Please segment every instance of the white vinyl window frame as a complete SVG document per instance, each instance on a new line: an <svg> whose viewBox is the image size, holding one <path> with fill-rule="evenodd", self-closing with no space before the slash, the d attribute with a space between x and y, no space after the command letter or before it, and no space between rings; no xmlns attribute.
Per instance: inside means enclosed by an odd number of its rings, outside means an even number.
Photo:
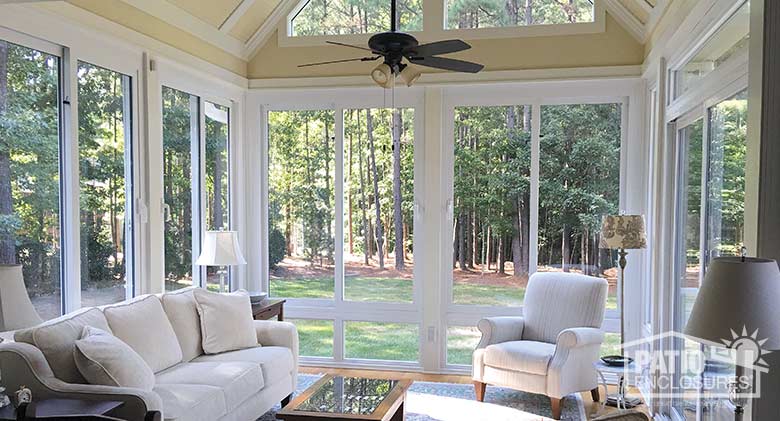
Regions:
<svg viewBox="0 0 780 421"><path fill-rule="evenodd" d="M441 343L438 348L438 359L441 370L447 372L462 372L470 369L470 365L448 364L446 356L447 350L447 327L475 326L481 318L491 316L522 316L522 306L494 306L457 304L453 302L453 285L451 259L453 252L452 236L454 161L454 126L455 108L467 106L493 106L528 105L532 106L531 121L531 163L529 275L535 273L538 262L539 174L541 115L542 106L552 105L598 104L621 103L621 120L620 181L619 208L621 212L637 211L644 214L645 205L642 186L650 180L636 170L645 169L645 163L638 159L650 152L644 142L634 143L630 139L642 139L643 123L639 113L644 110L644 93L639 86L630 81L617 82L608 89L599 82L536 82L513 85L454 87L445 89L443 105L443 144L441 177L445 193L444 204L447 214L440 225L446 239L438 246L441 251L439 272L442 276L441 295ZM626 269L626 277L642 279L647 265L645 251L630 251L630 263ZM638 338L642 314L626 312L626 341ZM620 308L607 310L603 327L608 332L620 332ZM639 286L626 291L626 308L638 308L644 290ZM604 96L602 92L614 92L614 95ZM629 158L633 164L628 166Z"/></svg>
<svg viewBox="0 0 780 421"><path fill-rule="evenodd" d="M422 272L427 251L418 239L425 213L420 206L424 183L414 182L414 240L413 299L411 303L373 302L350 301L344 297L345 285L343 260L344 230L344 111L351 109L393 108L409 108L414 110L414 180L423 180L422 165L425 159L424 127L425 123L423 92L420 88L404 89L396 88L394 98L390 92L374 87L364 88L314 89L302 89L255 91L258 102L254 105L248 105L249 110L259 113L259 125L255 126L260 140L260 148L253 157L260 160L259 173L260 182L250 194L257 194L260 198L260 214L254 229L260 233L257 245L260 253L253 256L260 265L259 269L262 290L271 292L269 270L267 262L268 250L268 207L269 203L268 154L269 141L268 118L270 112L281 111L330 110L334 112L335 124L335 147L334 224L335 258L333 299L286 298L285 318L331 321L333 325L333 357L301 356L301 363L327 366L398 369L417 371L423 370L423 348L421 343L418 352L418 361L393 361L346 357L345 326L346 322L381 322L417 325L421 336L423 331L422 319L423 291Z"/></svg>
<svg viewBox="0 0 780 421"><path fill-rule="evenodd" d="M227 142L228 166L226 173L228 180L228 229L238 230L243 219L236 201L240 187L237 181L244 179L234 174L241 171L242 162L237 156L237 151L241 149L237 142L241 127L238 117L241 113L241 100L244 94L236 89L221 90L224 86L214 85L211 80L183 70L178 64L164 59L156 59L156 82L152 89L158 90L161 99L163 87L171 88L197 98L197 144L193 144L191 152L192 164L192 179L191 183L192 199L192 270L193 285L206 288L206 267L194 264L201 252L202 237L207 229L206 212L206 119L205 114L206 102L228 108L228 138ZM228 289L232 291L246 287L242 269L238 267L228 267ZM164 228L165 211L164 199L161 195L159 203L163 204L161 211L162 224ZM160 136L159 160L162 160L162 136ZM161 170L158 180L162 186L164 174ZM160 291L166 291L163 280ZM164 247L164 237L161 236L161 247ZM161 264L164 271L164 254ZM160 107L160 122L162 117L162 111Z"/></svg>
<svg viewBox="0 0 780 421"><path fill-rule="evenodd" d="M431 42L436 40L453 38L470 39L487 39L589 34L606 32L606 7L603 0L594 0L593 21L563 24L547 24L525 25L502 27L466 29L446 29L447 13L447 0L422 0L423 30L408 32L423 42ZM301 36L293 35L293 20L310 0L302 0L288 9L286 16L277 27L279 47L306 46L323 46L327 40L337 40L344 43L365 45L372 34L319 35L307 36Z"/></svg>

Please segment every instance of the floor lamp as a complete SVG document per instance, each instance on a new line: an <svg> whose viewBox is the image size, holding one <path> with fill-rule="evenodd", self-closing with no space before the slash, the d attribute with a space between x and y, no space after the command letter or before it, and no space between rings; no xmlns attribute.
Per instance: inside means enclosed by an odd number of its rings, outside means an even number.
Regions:
<svg viewBox="0 0 780 421"><path fill-rule="evenodd" d="M627 262L626 258L627 254L626 250L633 249L642 249L646 248L646 239L644 215L611 215L605 217L602 224L600 246L601 248L618 249L620 273L619 283L620 295L619 305L620 309L621 335L621 344L625 343L625 332L624 328L625 324L624 298L625 294L625 278L624 273Z"/></svg>

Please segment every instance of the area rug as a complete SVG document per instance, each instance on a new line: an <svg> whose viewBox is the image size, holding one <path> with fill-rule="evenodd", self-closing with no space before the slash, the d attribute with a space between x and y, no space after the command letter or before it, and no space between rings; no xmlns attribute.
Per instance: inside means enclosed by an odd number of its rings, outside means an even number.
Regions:
<svg viewBox="0 0 780 421"><path fill-rule="evenodd" d="M550 399L545 396L527 393L504 388L488 386L485 402L476 402L473 386L469 384L461 384L430 382L414 382L408 393L406 401L406 421L519 421L551 419ZM564 401L561 419L571 421L587 421L583 400L578 393L567 397ZM320 375L300 374L296 394L300 393L319 379ZM276 421L275 413L279 409L278 405L263 416L257 421Z"/></svg>

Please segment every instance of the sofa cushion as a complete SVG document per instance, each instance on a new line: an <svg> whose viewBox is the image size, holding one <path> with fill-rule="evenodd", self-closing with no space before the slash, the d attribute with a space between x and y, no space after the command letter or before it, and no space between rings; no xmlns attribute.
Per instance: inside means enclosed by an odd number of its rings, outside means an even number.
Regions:
<svg viewBox="0 0 780 421"><path fill-rule="evenodd" d="M203 354L200 320L197 309L196 302L193 295L193 291L196 287L190 287L164 294L161 298L164 310L175 332L182 351L182 361L187 362L198 356Z"/></svg>
<svg viewBox="0 0 780 421"><path fill-rule="evenodd" d="M245 348L258 346L249 296L244 290L229 294L212 293L203 289L197 289L193 291L200 319L203 352L207 354L213 354Z"/></svg>
<svg viewBox="0 0 780 421"><path fill-rule="evenodd" d="M152 295L144 295L122 303L106 307L103 311L114 335L126 343L138 353L155 373L172 366L182 361L182 351L175 333L163 309L160 299Z"/></svg>
<svg viewBox="0 0 780 421"><path fill-rule="evenodd" d="M535 374L546 375L549 362L555 351L555 345L544 342L530 341L512 341L491 345L486 348L484 355L484 360L486 365L498 368Z"/></svg>
<svg viewBox="0 0 780 421"><path fill-rule="evenodd" d="M283 378L290 375L294 368L294 361L292 353L289 348L273 346L265 346L245 349L212 355L204 355L195 359L194 362L216 362L231 361L252 362L260 365L265 385L270 385Z"/></svg>
<svg viewBox="0 0 780 421"><path fill-rule="evenodd" d="M74 359L80 372L90 384L136 388L151 391L155 383L155 377L153 372L141 357L129 346L111 334L101 329L85 326L80 340L75 341Z"/></svg>
<svg viewBox="0 0 780 421"><path fill-rule="evenodd" d="M95 308L86 308L51 320L32 328L18 331L14 335L15 340L33 345L41 350L56 377L63 381L70 383L87 383L77 368L73 355L75 342L80 339L85 326L95 327L104 331L112 332L103 313Z"/></svg>
<svg viewBox="0 0 780 421"><path fill-rule="evenodd" d="M153 391L159 395L162 401L163 415L164 420L199 421L210 421L218 419L227 413L224 395L218 387L194 384L159 384L154 387Z"/></svg>
<svg viewBox="0 0 780 421"><path fill-rule="evenodd" d="M262 372L259 366L251 362L244 362L225 361L221 362L192 362L179 364L156 374L156 384L198 384L218 387L225 396L225 402L228 412L232 411L244 401L261 390L264 385Z"/></svg>

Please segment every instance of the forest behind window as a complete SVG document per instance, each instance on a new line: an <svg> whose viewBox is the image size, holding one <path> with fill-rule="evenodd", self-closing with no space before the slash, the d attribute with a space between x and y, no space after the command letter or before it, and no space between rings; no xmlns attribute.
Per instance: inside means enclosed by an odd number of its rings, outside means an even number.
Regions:
<svg viewBox="0 0 780 421"><path fill-rule="evenodd" d="M22 264L26 289L42 319L50 319L61 315L61 294L60 267L61 251L60 220L59 81L59 59L55 56L0 40L0 264Z"/></svg>
<svg viewBox="0 0 780 421"><path fill-rule="evenodd" d="M563 24L585 22L592 22L594 19L593 0L447 0L447 29L469 29L554 24Z"/></svg>
<svg viewBox="0 0 780 421"><path fill-rule="evenodd" d="M131 214L127 197L132 197L131 130L130 121L130 77L115 72L79 61L78 70L79 119L80 220L82 305L89 306L108 304L124 300L127 296L126 283L133 281L127 277L132 274L132 230L128 223Z"/></svg>
<svg viewBox="0 0 780 421"><path fill-rule="evenodd" d="M389 31L391 27L391 9L389 0L309 0L291 21L292 36L340 35L355 34L368 34ZM396 27L401 31L422 31L422 0L398 0L397 6Z"/></svg>

